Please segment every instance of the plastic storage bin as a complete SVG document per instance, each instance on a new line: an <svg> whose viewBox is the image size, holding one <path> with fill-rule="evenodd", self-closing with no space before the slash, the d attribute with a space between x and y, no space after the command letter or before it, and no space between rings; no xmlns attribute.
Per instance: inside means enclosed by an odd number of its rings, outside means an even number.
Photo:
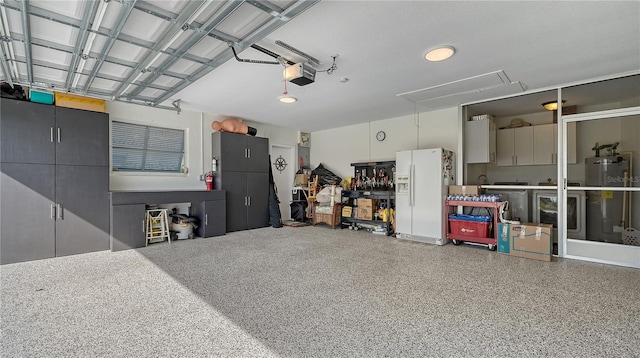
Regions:
<svg viewBox="0 0 640 358"><path fill-rule="evenodd" d="M453 234L472 237L485 238L489 236L489 231L491 220L492 220L490 216L481 216L459 215L450 215L449 218L450 232Z"/></svg>
<svg viewBox="0 0 640 358"><path fill-rule="evenodd" d="M54 97L53 93L46 92L34 90L30 90L30 101L36 103L49 104L53 104L54 102Z"/></svg>

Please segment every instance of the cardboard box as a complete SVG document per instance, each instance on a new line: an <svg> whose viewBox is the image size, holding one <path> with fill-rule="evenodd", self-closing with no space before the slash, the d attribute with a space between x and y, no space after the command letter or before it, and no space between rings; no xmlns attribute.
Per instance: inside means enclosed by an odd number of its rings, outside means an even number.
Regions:
<svg viewBox="0 0 640 358"><path fill-rule="evenodd" d="M516 224L498 223L498 252L514 256L528 258L545 261L551 261L552 246L553 240L552 236L553 228L551 224L540 224L530 223Z"/></svg>
<svg viewBox="0 0 640 358"><path fill-rule="evenodd" d="M577 106L563 106L562 109L562 115L565 116L563 115L577 114ZM554 110L553 113L553 123L557 123L557 110Z"/></svg>
<svg viewBox="0 0 640 358"><path fill-rule="evenodd" d="M358 219L367 220L373 220L373 209L370 207L364 207L358 206L357 211L357 217Z"/></svg>
<svg viewBox="0 0 640 358"><path fill-rule="evenodd" d="M342 209L342 217L351 217L352 215L352 207L350 206L344 206Z"/></svg>
<svg viewBox="0 0 640 358"><path fill-rule="evenodd" d="M373 199L361 198L357 200L357 204L359 208L364 208L373 209L375 206L376 208L376 199Z"/></svg>
<svg viewBox="0 0 640 358"><path fill-rule="evenodd" d="M449 188L449 194L464 195L477 195L481 194L482 190L481 190L480 186L474 185L450 185Z"/></svg>
<svg viewBox="0 0 640 358"><path fill-rule="evenodd" d="M309 179L309 175L307 174L296 174L295 177L295 185L298 186L307 186L308 184Z"/></svg>

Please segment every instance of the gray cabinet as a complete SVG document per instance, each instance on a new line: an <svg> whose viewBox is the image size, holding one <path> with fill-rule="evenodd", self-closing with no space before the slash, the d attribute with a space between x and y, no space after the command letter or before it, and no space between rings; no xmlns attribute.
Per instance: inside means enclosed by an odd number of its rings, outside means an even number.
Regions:
<svg viewBox="0 0 640 358"><path fill-rule="evenodd" d="M212 156L218 160L218 169L215 175L215 188L226 190L226 231L231 232L268 226L269 222L268 204L269 194L269 142L267 138L254 137L240 134L221 132L213 132L212 137Z"/></svg>
<svg viewBox="0 0 640 358"><path fill-rule="evenodd" d="M0 104L0 149L0 161L5 162L43 164L55 164L55 107L53 106L9 99L2 98Z"/></svg>
<svg viewBox="0 0 640 358"><path fill-rule="evenodd" d="M109 199L108 195L109 187L109 168L100 166L86 166L56 165L56 201L57 205L56 230L56 256L60 256L105 250L109 250Z"/></svg>
<svg viewBox="0 0 640 358"><path fill-rule="evenodd" d="M224 235L226 231L225 220L225 192L220 190L211 191L184 191L148 192L136 191L132 192L122 191L112 191L110 195L111 215L111 251L117 251L145 247L145 233L144 222L147 204L172 203L190 203L191 209L191 215L197 218L199 222L197 236L206 237Z"/></svg>
<svg viewBox="0 0 640 358"><path fill-rule="evenodd" d="M264 172L268 173L270 164L269 161L269 142L267 138L249 136L240 134L223 132L214 132L212 135L212 155L218 159L218 170L225 172Z"/></svg>
<svg viewBox="0 0 640 358"><path fill-rule="evenodd" d="M216 201L205 201L200 204L192 208L192 215L202 218L197 229L197 235L203 238L224 235L226 231L226 215L225 200L218 200Z"/></svg>
<svg viewBox="0 0 640 358"><path fill-rule="evenodd" d="M56 164L81 165L109 166L109 125L108 114L104 113L72 109L68 108L56 107Z"/></svg>
<svg viewBox="0 0 640 358"><path fill-rule="evenodd" d="M91 112L7 99L2 99L0 107L0 126L2 143L0 195L2 203L2 226L0 232L1 260L2 264L109 249L109 219L108 114Z"/></svg>
<svg viewBox="0 0 640 358"><path fill-rule="evenodd" d="M247 193L248 201L246 209L247 211L247 229L251 229L269 226L269 181L268 173L253 173L249 172L246 177Z"/></svg>
<svg viewBox="0 0 640 358"><path fill-rule="evenodd" d="M145 222L146 204L130 204L126 205L113 205L111 212L111 226L110 228L111 234L110 251L117 251L143 247L145 246Z"/></svg>
<svg viewBox="0 0 640 358"><path fill-rule="evenodd" d="M10 163L0 163L0 213L0 263L5 264L46 258L55 257L55 183L52 179L55 175L55 165L42 164Z"/></svg>

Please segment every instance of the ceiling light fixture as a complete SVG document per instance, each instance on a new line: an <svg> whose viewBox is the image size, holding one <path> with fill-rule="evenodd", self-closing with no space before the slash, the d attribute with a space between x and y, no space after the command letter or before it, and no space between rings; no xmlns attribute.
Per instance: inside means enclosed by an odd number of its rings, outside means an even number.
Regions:
<svg viewBox="0 0 640 358"><path fill-rule="evenodd" d="M297 98L290 96L285 94L279 97L278 98L280 102L287 104L295 103L297 100Z"/></svg>
<svg viewBox="0 0 640 358"><path fill-rule="evenodd" d="M433 49L429 51L425 54L425 59L433 62L442 61L447 59L451 57L455 52L455 48L450 46L440 46L440 47Z"/></svg>
<svg viewBox="0 0 640 358"><path fill-rule="evenodd" d="M287 89L287 76L286 71L287 70L283 71L284 83L284 90L282 96L277 97L281 103L289 104L297 102L297 98L293 97L294 96L289 96Z"/></svg>
<svg viewBox="0 0 640 358"><path fill-rule="evenodd" d="M542 106L546 109L551 111L552 110L556 110L558 109L558 105L557 101L551 101L543 103L542 102ZM562 104L566 103L566 101L564 100L562 100Z"/></svg>

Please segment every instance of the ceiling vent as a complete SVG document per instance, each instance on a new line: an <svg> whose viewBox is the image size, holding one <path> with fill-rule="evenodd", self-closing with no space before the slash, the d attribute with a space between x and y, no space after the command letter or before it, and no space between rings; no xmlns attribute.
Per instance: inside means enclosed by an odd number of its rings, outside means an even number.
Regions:
<svg viewBox="0 0 640 358"><path fill-rule="evenodd" d="M476 100L517 93L525 90L524 86L519 82L511 82L506 74L501 70L471 77L439 85L399 94L397 96L418 104L424 105L429 108L441 108L458 105Z"/></svg>

